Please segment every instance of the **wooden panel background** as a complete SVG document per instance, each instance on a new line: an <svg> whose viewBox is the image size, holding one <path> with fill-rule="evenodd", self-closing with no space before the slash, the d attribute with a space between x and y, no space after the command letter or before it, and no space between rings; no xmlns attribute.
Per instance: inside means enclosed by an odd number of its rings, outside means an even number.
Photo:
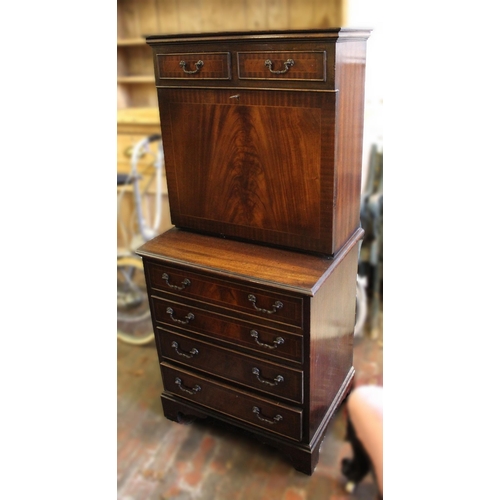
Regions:
<svg viewBox="0 0 500 500"><path fill-rule="evenodd" d="M347 0L118 0L118 38L129 38L140 37L147 34L190 32L204 32L215 31L325 28L345 25L346 20Z"/></svg>

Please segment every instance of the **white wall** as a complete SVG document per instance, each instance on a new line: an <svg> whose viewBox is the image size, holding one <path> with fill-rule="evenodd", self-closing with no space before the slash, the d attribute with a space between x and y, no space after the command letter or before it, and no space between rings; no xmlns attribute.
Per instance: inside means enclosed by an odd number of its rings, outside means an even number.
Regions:
<svg viewBox="0 0 500 500"><path fill-rule="evenodd" d="M381 151L383 143L383 104L382 73L383 69L382 58L383 34L382 16L383 12L381 0L348 0L347 26L374 29L367 43L366 81L365 92L365 118L363 160L363 186L365 181L368 162L368 156L372 145L376 144Z"/></svg>

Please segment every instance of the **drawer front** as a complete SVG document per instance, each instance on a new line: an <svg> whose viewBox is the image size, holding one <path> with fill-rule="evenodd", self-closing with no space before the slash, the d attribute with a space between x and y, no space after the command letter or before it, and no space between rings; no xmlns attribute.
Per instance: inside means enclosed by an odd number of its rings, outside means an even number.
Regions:
<svg viewBox="0 0 500 500"><path fill-rule="evenodd" d="M254 52L239 52L237 56L238 78L242 80L290 80L322 82L327 80L326 65L326 51L256 51Z"/></svg>
<svg viewBox="0 0 500 500"><path fill-rule="evenodd" d="M158 80L184 79L215 80L228 80L231 78L230 61L230 56L229 52L218 52L210 53L201 52L197 53L156 54L156 58Z"/></svg>
<svg viewBox="0 0 500 500"><path fill-rule="evenodd" d="M168 331L158 329L162 357L168 360L183 364L191 368L195 368L247 387L301 404L303 400L303 372L265 361L230 350L212 345L205 342Z"/></svg>
<svg viewBox="0 0 500 500"><path fill-rule="evenodd" d="M277 403L267 399L261 398L234 388L171 366L165 363L161 363L161 371L165 390L171 393L252 425L283 436L299 441L302 437L302 410Z"/></svg>
<svg viewBox="0 0 500 500"><path fill-rule="evenodd" d="M235 310L244 312L258 318L289 324L302 328L302 298L285 295L280 291L275 292L265 291L251 287L246 287L203 276L176 268L157 264L148 264L147 268L152 289L174 294L178 297L184 297L191 298L230 309L233 315Z"/></svg>
<svg viewBox="0 0 500 500"><path fill-rule="evenodd" d="M251 349L262 356L280 359L286 359L300 363L303 363L303 336L265 327L260 325L224 316L189 305L163 299L156 297L152 297L154 319L158 323L197 333L210 339L215 338L229 343L237 348Z"/></svg>

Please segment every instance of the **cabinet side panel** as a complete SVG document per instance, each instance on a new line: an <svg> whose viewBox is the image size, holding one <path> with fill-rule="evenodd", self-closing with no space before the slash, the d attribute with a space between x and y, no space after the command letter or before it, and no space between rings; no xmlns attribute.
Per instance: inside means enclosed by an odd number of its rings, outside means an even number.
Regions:
<svg viewBox="0 0 500 500"><path fill-rule="evenodd" d="M309 439L313 438L353 365L353 335L355 319L357 257L358 246L355 245L335 269L316 294L311 301L310 361L309 398L310 402Z"/></svg>
<svg viewBox="0 0 500 500"><path fill-rule="evenodd" d="M359 225L359 210L361 183L364 110L365 65L366 59L366 41L339 41L337 45L336 60L336 86L339 90L337 105L336 177L336 196L334 226L335 252L342 246Z"/></svg>

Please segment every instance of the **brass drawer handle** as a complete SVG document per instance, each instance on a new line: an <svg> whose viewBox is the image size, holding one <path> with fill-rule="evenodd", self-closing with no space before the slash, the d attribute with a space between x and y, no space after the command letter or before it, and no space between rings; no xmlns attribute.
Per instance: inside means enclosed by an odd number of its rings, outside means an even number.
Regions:
<svg viewBox="0 0 500 500"><path fill-rule="evenodd" d="M277 311L283 307L283 303L279 301L276 301L274 305L272 306L272 310L265 310L267 309L257 307L256 304L257 299L256 298L253 294L248 294L248 300L253 303L252 304L255 310L259 312L270 314L276 313Z"/></svg>
<svg viewBox="0 0 500 500"><path fill-rule="evenodd" d="M183 60L182 59L179 63L179 64L182 68L185 74L195 74L199 72L203 66L204 64L202 60L200 60L197 62L195 64L196 69L191 71L190 70L186 70L186 62Z"/></svg>
<svg viewBox="0 0 500 500"><path fill-rule="evenodd" d="M184 325L189 323L189 322L195 318L194 314L190 312L185 316L185 320L183 320L177 319L173 317L174 314L174 310L170 307L169 306L166 310L167 314L169 314L172 321L179 323Z"/></svg>
<svg viewBox="0 0 500 500"><path fill-rule="evenodd" d="M254 406L252 410L256 415L258 419L269 424L273 425L277 423L282 420L283 420L283 417L279 414L277 414L274 418L273 416L273 420L268 419L260 415L261 409L255 406Z"/></svg>
<svg viewBox="0 0 500 500"><path fill-rule="evenodd" d="M257 379L262 383L272 386L275 386L284 381L284 377L280 375L276 376L273 381L270 381L260 377L260 371L258 368L254 367L253 369L252 367L252 374L256 375Z"/></svg>
<svg viewBox="0 0 500 500"><path fill-rule="evenodd" d="M269 59L267 59L264 63L266 67L268 67L269 71L274 74L283 74L287 72L294 64L294 60L290 58L284 62L285 69L281 70L273 70L272 68L273 62Z"/></svg>
<svg viewBox="0 0 500 500"><path fill-rule="evenodd" d="M172 341L171 345L173 349L174 348L178 355L188 358L191 358L196 355L200 353L199 352L196 348L192 348L188 353L183 351L179 349L179 345L176 341Z"/></svg>
<svg viewBox="0 0 500 500"><path fill-rule="evenodd" d="M182 380L178 377L176 377L175 380L175 384L179 386L179 390L180 389L185 392L192 395L197 393L197 392L201 391L201 387L200 386L196 384L193 388L188 388L183 386L182 384Z"/></svg>
<svg viewBox="0 0 500 500"><path fill-rule="evenodd" d="M282 337L278 336L273 342L274 345L263 343L258 340L259 336L259 333L255 330L251 330L250 333L251 337L253 337L258 345L269 349L276 349L279 345L284 344L284 340Z"/></svg>
<svg viewBox="0 0 500 500"><path fill-rule="evenodd" d="M162 278L163 279L165 280L167 285L171 288L177 290L183 290L192 283L187 278L183 280L179 286L178 285L174 285L169 283L169 276L167 273L163 273Z"/></svg>

